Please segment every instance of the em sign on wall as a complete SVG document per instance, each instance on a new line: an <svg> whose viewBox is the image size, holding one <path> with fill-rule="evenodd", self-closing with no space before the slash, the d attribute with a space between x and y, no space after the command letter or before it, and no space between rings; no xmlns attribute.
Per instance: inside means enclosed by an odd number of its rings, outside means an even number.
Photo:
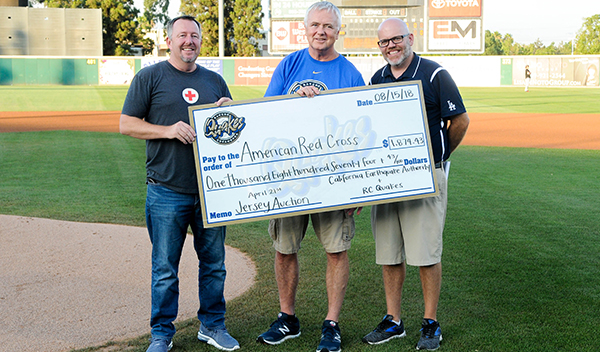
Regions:
<svg viewBox="0 0 600 352"><path fill-rule="evenodd" d="M453 51L460 50L461 52L468 51L472 51L478 53L483 51L483 40L481 19L429 19L429 26L428 47L429 51Z"/></svg>
<svg viewBox="0 0 600 352"><path fill-rule="evenodd" d="M485 49L484 44L484 37L482 19L482 0L428 0L428 25L427 48L427 52L451 52L474 53L483 53Z"/></svg>

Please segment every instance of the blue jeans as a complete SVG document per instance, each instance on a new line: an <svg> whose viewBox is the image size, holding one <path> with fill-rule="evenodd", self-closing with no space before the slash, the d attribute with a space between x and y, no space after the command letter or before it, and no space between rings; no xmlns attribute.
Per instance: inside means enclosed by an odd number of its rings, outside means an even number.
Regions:
<svg viewBox="0 0 600 352"><path fill-rule="evenodd" d="M152 302L150 326L153 337L171 339L175 333L174 321L178 313L179 284L178 270L183 247L189 225L194 236L194 246L199 262L199 295L200 307L197 318L209 329L224 328L225 301L223 293L226 274L225 265L225 251L224 244L226 231L225 227L203 228L199 196L179 193L157 184L149 184L147 189L146 210L147 227L152 245Z"/></svg>

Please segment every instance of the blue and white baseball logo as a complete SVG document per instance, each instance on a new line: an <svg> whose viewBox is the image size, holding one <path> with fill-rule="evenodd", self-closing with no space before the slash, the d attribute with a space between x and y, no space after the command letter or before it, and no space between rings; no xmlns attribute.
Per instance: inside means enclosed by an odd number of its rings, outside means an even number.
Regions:
<svg viewBox="0 0 600 352"><path fill-rule="evenodd" d="M313 86L317 88L318 90L323 91L328 89L326 85L322 82L317 80L310 79L299 82L295 82L290 88L289 87L288 94L294 94L300 89L307 86Z"/></svg>
<svg viewBox="0 0 600 352"><path fill-rule="evenodd" d="M182 91L182 96L185 101L190 104L194 104L198 101L199 95L197 91L195 89L191 88L187 88Z"/></svg>
<svg viewBox="0 0 600 352"><path fill-rule="evenodd" d="M219 144L230 144L236 141L239 137L246 125L244 117L239 117L228 111L222 111L215 114L206 120L204 127L204 134L206 138L212 139Z"/></svg>

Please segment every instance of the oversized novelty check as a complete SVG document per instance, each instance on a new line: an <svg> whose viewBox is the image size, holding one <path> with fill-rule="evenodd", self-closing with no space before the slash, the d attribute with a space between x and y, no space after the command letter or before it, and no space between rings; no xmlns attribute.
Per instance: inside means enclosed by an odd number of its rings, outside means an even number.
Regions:
<svg viewBox="0 0 600 352"><path fill-rule="evenodd" d="M204 224L208 227L340 209L426 197L437 194L432 154L420 80L410 82L325 91L313 98L291 95L227 103L218 108L213 104L189 107L190 121L198 135L194 147Z"/></svg>

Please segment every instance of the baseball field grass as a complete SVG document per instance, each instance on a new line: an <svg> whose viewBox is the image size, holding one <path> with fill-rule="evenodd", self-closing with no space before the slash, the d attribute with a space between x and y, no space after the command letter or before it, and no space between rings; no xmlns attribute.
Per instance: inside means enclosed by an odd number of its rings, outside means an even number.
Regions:
<svg viewBox="0 0 600 352"><path fill-rule="evenodd" d="M521 88L513 87L487 88L472 87L463 87L461 92L465 100L469 112L500 113L567 113L571 114L600 112L600 92L596 89L566 88L536 88L525 94ZM0 86L0 111L120 111L127 92L127 87L121 86ZM262 97L267 86L231 86L230 89L234 100L242 100Z"/></svg>
<svg viewBox="0 0 600 352"><path fill-rule="evenodd" d="M453 154L449 182L449 205L444 235L443 282L438 314L444 337L440 351L600 351L600 327L595 318L600 309L600 186L600 150L541 149L462 146ZM145 199L144 142L114 133L51 131L38 132L0 133L0 214L31 216L64 220L113 223L144 226L143 210ZM245 351L314 351L320 339L320 329L327 307L325 292L325 256L311 228L300 253L301 270L297 307L303 335L278 346L263 346L254 341L268 327L278 312L277 289L273 272L273 252L265 221L228 227L228 244L248 254L257 265L256 284L247 293L228 303L227 326ZM343 351L413 351L418 338L423 306L418 271L409 266L403 293L403 317L408 336L378 346L366 346L360 338L371 331L386 313L380 267L374 263L375 250L370 228L369 207L356 220L356 235L349 253L351 273L340 321ZM520 88L462 88L468 110L473 112L564 113L599 113L599 91L592 89L533 89L526 96ZM0 109L5 111L32 110L120 110L126 89L121 87L32 87L0 87ZM178 325L173 351L215 351L211 347L196 341L197 320L193 318ZM86 351L146 351L148 340L146 335L133 340L91 347ZM265 87L230 87L235 100L261 97ZM14 94L37 97L34 102L19 100Z"/></svg>
<svg viewBox="0 0 600 352"><path fill-rule="evenodd" d="M127 93L128 86L0 86L0 111L120 111ZM235 100L242 100L262 97L267 86L230 86L231 94Z"/></svg>

